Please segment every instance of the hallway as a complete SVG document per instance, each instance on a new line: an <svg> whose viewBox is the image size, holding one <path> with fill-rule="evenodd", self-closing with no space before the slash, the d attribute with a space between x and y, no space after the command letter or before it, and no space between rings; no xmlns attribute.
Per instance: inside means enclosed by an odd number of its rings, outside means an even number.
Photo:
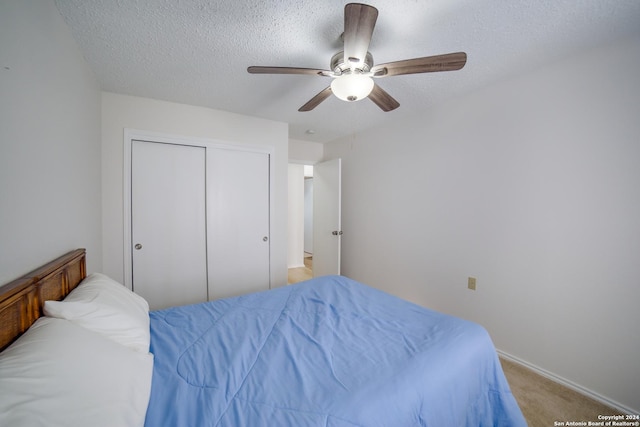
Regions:
<svg viewBox="0 0 640 427"><path fill-rule="evenodd" d="M313 278L312 266L313 262L312 259L312 254L305 252L304 259L304 267L292 268L288 269L288 284L296 283L307 280Z"/></svg>

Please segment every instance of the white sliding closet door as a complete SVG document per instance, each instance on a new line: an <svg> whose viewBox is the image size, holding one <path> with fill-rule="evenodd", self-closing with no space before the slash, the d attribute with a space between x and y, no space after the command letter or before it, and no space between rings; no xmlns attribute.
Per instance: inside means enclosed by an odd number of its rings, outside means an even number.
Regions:
<svg viewBox="0 0 640 427"><path fill-rule="evenodd" d="M207 300L206 186L206 152L204 147L140 141L132 141L131 152L131 222L132 288L149 302L151 309L155 309L198 302Z"/></svg>
<svg viewBox="0 0 640 427"><path fill-rule="evenodd" d="M270 161L268 153L229 149L214 149L207 151L207 177L208 197L207 201L208 223L209 297L215 299L270 289L269 178L270 174L269 167Z"/></svg>

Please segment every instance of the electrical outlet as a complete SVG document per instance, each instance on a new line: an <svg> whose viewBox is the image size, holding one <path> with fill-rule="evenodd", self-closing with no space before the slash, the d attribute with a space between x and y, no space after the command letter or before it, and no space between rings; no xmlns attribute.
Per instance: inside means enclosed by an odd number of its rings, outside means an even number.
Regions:
<svg viewBox="0 0 640 427"><path fill-rule="evenodd" d="M476 291L476 278L474 277L469 277L468 280L468 289Z"/></svg>

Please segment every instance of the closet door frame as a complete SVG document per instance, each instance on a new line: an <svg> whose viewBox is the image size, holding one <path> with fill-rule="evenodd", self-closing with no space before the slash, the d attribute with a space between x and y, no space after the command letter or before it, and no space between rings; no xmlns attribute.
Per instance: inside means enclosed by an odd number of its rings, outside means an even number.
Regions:
<svg viewBox="0 0 640 427"><path fill-rule="evenodd" d="M132 195L131 186L132 160L132 141L137 140L152 142L185 145L215 149L221 149L245 151L267 154L269 159L269 234L275 229L274 194L274 147L231 142L208 138L201 138L166 134L156 132L124 128L124 140L123 215L124 243L123 247L124 263L124 284L127 288L132 289L133 279L132 256L132 220L131 211L132 207L131 200ZM273 285L275 268L273 257L269 256L269 277L270 289ZM268 243L271 251L273 249L270 235Z"/></svg>

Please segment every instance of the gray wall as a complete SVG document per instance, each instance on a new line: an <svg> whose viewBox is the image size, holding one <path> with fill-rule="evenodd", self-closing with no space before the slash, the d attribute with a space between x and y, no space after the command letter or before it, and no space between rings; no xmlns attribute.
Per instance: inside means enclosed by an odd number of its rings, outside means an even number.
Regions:
<svg viewBox="0 0 640 427"><path fill-rule="evenodd" d="M428 307L478 322L486 327L500 350L628 408L640 409L640 342L637 331L640 320L640 123L640 40L636 38L594 51L499 84L391 126L374 130L325 145L325 158L343 157L343 274ZM467 290L468 276L477 277L477 291Z"/></svg>
<svg viewBox="0 0 640 427"><path fill-rule="evenodd" d="M100 270L102 266L101 231L100 96L100 91L93 74L85 62L53 2L46 0L2 1L0 5L0 152L0 284L19 277L41 264L78 247L88 248L88 271Z"/></svg>
<svg viewBox="0 0 640 427"><path fill-rule="evenodd" d="M130 129L166 135L250 145L272 147L274 151L273 190L273 205L270 210L273 227L271 231L271 274L273 287L287 285L287 206L288 124L201 107L124 95L102 92L102 173L103 227L104 272L115 279L124 282L124 214L123 210L124 146L124 129Z"/></svg>

